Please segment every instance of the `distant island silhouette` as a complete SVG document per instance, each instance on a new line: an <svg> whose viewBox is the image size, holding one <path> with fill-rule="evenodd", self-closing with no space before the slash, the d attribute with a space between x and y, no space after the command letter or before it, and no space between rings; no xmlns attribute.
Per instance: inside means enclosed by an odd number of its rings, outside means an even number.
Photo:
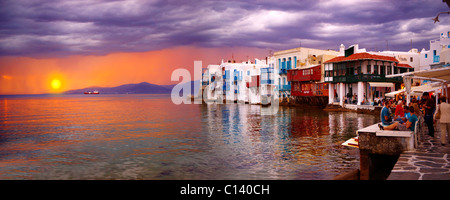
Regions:
<svg viewBox="0 0 450 200"><path fill-rule="evenodd" d="M99 91L100 94L167 94L171 93L173 87L178 84L168 85L158 85L145 82L135 84L126 84L114 87L100 87L94 86L81 89L69 90L63 93L66 94L84 94L84 92L95 91L93 90ZM192 81L183 84L191 84L191 95L198 91L199 85L199 81Z"/></svg>

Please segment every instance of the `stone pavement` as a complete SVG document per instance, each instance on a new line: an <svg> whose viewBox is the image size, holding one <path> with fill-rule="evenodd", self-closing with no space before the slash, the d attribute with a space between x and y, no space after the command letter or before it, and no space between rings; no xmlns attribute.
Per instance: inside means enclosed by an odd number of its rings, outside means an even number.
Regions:
<svg viewBox="0 0 450 200"><path fill-rule="evenodd" d="M448 142L444 147L440 142L440 133L438 129L435 129L435 139L425 134L423 135L420 143L416 149L412 151L406 151L401 154L397 162L393 168L387 180L450 180L450 145Z"/></svg>

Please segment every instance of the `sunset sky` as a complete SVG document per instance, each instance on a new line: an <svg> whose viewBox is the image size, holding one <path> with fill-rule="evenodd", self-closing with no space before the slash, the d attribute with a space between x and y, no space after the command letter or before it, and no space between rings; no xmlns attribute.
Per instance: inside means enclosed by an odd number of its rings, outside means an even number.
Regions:
<svg viewBox="0 0 450 200"><path fill-rule="evenodd" d="M449 11L448 6L440 0L403 0L395 1L373 0L332 0L280 1L258 0L239 1L163 0L118 0L114 1L96 0L69 0L61 1L39 0L1 0L0 5L0 94L30 94L53 93L93 86L115 86L128 83L146 82L164 85L176 83L170 81L171 72L177 68L185 68L192 71L194 60L203 60L203 68L210 64L219 64L221 59L229 60L232 54L237 61L257 58L263 59L269 54L269 50L276 51L300 46L312 48L337 50L341 43L347 46L357 44L370 51L386 50L386 39L390 50L408 51L412 47L429 49L429 40L437 38L440 32L448 31L450 16L440 15L440 23L433 23L432 19L440 12ZM53 80L60 80L57 88L51 86Z"/></svg>

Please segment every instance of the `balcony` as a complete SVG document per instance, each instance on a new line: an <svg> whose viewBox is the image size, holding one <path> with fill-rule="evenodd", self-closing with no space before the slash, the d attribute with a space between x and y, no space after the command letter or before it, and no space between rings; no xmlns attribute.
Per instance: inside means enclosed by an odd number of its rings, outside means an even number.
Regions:
<svg viewBox="0 0 450 200"><path fill-rule="evenodd" d="M286 68L282 68L279 70L279 74L287 74L287 69Z"/></svg>
<svg viewBox="0 0 450 200"><path fill-rule="evenodd" d="M261 84L274 84L274 80L268 79L266 80L261 80Z"/></svg>
<svg viewBox="0 0 450 200"><path fill-rule="evenodd" d="M357 75L353 75L337 76L333 76L330 82L339 83L339 82L346 83L366 82L401 82L403 81L402 77L386 78L385 75L371 74L359 74Z"/></svg>
<svg viewBox="0 0 450 200"><path fill-rule="evenodd" d="M274 69L272 68L261 68L261 74L268 73L273 73L274 71Z"/></svg>
<svg viewBox="0 0 450 200"><path fill-rule="evenodd" d="M281 61L281 66L278 67L280 67L278 73L281 74L287 74L287 70L290 69L291 69L291 62L289 61L283 61L282 63Z"/></svg>
<svg viewBox="0 0 450 200"><path fill-rule="evenodd" d="M291 89L291 85L278 85L278 90L281 91L290 91Z"/></svg>

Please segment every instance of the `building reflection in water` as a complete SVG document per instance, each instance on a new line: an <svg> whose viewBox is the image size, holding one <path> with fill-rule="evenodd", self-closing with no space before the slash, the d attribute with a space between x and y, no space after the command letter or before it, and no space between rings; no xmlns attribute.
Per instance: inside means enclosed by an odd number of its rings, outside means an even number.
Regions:
<svg viewBox="0 0 450 200"><path fill-rule="evenodd" d="M203 105L205 117L203 118L208 134L208 142L213 148L212 153L216 154L216 158L221 158L224 164L228 166L230 170L224 169L221 173L242 173L242 177L247 177L249 173L265 173L264 178L284 178L291 179L296 177L309 179L333 178L331 176L344 168L358 167L358 155L354 149L349 149L340 145L345 140L356 135L356 130L360 128L374 123L375 117L370 115L338 112L325 112L318 108L281 107L276 115L260 115L261 110L266 108L257 105L239 104L214 105Z"/></svg>
<svg viewBox="0 0 450 200"><path fill-rule="evenodd" d="M260 115L267 108L256 105L241 104L207 105L187 104L175 105L169 100L170 96L152 95L102 95L96 96L74 95L61 96L40 96L9 98L0 99L0 143L2 147L0 169L0 178L5 179L330 179L342 172L359 166L359 157L358 150L340 145L343 141L355 136L356 129L378 122L379 117L370 115L338 112L324 112L320 109L309 107L281 107L276 115Z"/></svg>

